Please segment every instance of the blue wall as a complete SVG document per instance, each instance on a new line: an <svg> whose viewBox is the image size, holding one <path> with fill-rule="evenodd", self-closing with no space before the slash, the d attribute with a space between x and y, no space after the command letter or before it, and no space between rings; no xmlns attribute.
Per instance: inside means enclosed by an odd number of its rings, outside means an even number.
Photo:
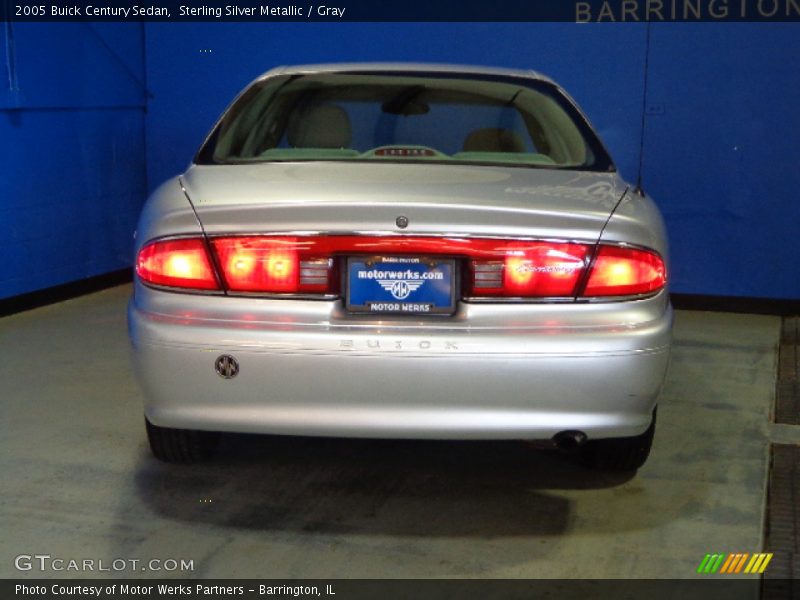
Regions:
<svg viewBox="0 0 800 600"><path fill-rule="evenodd" d="M144 148L144 71L142 26L123 24L0 24L0 169L0 299L130 266L134 223L146 195Z"/></svg>
<svg viewBox="0 0 800 600"><path fill-rule="evenodd" d="M645 188L658 202L666 219L671 240L673 290L682 292L800 299L800 244L797 231L800 224L800 85L800 24L653 24L651 34L647 98L653 114L646 118L643 170Z"/></svg>
<svg viewBox="0 0 800 600"><path fill-rule="evenodd" d="M112 270L131 264L130 236L146 190L184 169L216 117L243 86L273 65L318 62L376 60L455 62L533 68L553 76L569 90L596 125L625 177L634 181L641 163L644 186L664 211L671 239L673 292L800 299L800 245L793 239L800 216L800 153L796 139L800 129L800 79L795 58L800 55L800 27L796 24L652 24L551 24L370 24L366 23L226 24L147 23L139 24L15 24L11 45L0 28L0 48L13 48L19 91L0 95L0 162L5 170L0 189L0 253L16 259L0 261L0 298Z"/></svg>

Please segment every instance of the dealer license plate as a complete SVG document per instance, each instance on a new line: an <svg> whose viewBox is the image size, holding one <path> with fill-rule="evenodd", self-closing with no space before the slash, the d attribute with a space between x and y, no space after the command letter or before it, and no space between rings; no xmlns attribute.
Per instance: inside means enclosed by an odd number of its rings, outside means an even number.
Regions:
<svg viewBox="0 0 800 600"><path fill-rule="evenodd" d="M350 257L347 262L347 286L346 307L349 311L363 313L415 314L452 314L455 309L455 260L426 257L411 257L375 256L369 257Z"/></svg>

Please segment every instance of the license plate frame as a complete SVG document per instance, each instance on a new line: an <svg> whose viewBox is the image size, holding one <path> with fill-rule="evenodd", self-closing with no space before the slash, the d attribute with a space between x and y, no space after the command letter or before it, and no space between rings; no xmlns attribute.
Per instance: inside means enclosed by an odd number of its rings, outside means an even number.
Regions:
<svg viewBox="0 0 800 600"><path fill-rule="evenodd" d="M356 314L422 316L432 315L447 316L455 313L458 282L457 260L451 257L376 255L377 256L347 256L345 276L345 307L348 312Z"/></svg>

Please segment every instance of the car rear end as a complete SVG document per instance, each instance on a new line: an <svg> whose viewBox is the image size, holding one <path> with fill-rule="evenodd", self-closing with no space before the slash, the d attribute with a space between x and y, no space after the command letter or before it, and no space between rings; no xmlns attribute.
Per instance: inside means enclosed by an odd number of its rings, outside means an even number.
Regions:
<svg viewBox="0 0 800 600"><path fill-rule="evenodd" d="M484 164L468 166L401 161L290 161L259 164L194 165L186 174L163 185L148 202L138 229L137 274L128 316L137 374L145 393L145 413L150 427L178 430L357 437L456 439L553 439L578 443L641 436L649 430L668 361L672 315L666 287L666 240L659 212L647 197L632 193L616 174Z"/></svg>

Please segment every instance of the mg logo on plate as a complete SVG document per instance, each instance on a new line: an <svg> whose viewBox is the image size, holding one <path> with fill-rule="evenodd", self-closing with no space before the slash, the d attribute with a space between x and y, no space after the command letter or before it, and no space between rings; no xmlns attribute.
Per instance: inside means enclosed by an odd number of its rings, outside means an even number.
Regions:
<svg viewBox="0 0 800 600"><path fill-rule="evenodd" d="M418 289L425 281L411 280L378 280L378 282L382 288L391 294L396 300L403 300L409 297L409 295Z"/></svg>

